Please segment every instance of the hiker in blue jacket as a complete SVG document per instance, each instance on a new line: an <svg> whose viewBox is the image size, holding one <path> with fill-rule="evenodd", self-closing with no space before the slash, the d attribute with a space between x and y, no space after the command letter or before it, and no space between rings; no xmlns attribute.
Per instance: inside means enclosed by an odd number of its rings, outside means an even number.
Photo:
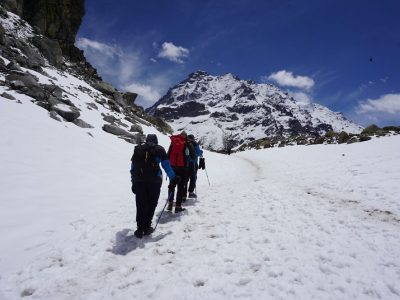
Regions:
<svg viewBox="0 0 400 300"><path fill-rule="evenodd" d="M195 191L197 178L197 173L199 165L198 164L198 158L203 156L203 152L200 148L199 144L195 141L194 135L191 134L187 136L188 143L190 143L193 145L195 152L195 159L189 159L189 169L188 184L189 182L188 191L188 198L197 198L197 196L194 191Z"/></svg>
<svg viewBox="0 0 400 300"><path fill-rule="evenodd" d="M176 176L171 166L164 148L158 144L158 140L156 134L148 134L145 143L136 146L131 160L131 171L132 191L136 196L136 214L137 230L133 233L137 238L141 238L145 235L150 235L154 230L151 226L151 224L158 201L162 182L162 172L159 165L161 165L169 178L172 185L178 184L180 180L180 176Z"/></svg>

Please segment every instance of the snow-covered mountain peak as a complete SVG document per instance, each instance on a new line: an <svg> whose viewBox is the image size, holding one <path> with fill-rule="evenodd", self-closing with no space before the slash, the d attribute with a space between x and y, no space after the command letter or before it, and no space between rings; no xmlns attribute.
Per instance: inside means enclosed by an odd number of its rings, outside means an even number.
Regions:
<svg viewBox="0 0 400 300"><path fill-rule="evenodd" d="M191 74L184 80L173 88L154 105L147 110L151 114L162 117L173 124L176 130L184 129L193 133L203 142L204 146L216 150L222 149L224 137L229 136L237 147L244 142L267 137L278 136L284 137L301 135L318 136L330 131L344 131L358 134L362 128L348 120L340 113L336 113L321 105L313 103L307 104L297 101L286 92L269 83L258 84L251 80L243 80L231 73L227 73L220 76L214 76L199 70Z"/></svg>

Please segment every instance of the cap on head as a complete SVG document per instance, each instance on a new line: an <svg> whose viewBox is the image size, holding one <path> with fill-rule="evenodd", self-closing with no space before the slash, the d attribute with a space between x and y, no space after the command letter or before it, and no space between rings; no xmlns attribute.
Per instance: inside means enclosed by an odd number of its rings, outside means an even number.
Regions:
<svg viewBox="0 0 400 300"><path fill-rule="evenodd" d="M187 137L187 135L186 131L183 131L179 134L182 135L183 137Z"/></svg>
<svg viewBox="0 0 400 300"><path fill-rule="evenodd" d="M195 139L193 134L191 134L187 136L188 140L194 141Z"/></svg>
<svg viewBox="0 0 400 300"><path fill-rule="evenodd" d="M146 143L149 143L158 144L158 139L156 135L157 134L148 134L146 138Z"/></svg>

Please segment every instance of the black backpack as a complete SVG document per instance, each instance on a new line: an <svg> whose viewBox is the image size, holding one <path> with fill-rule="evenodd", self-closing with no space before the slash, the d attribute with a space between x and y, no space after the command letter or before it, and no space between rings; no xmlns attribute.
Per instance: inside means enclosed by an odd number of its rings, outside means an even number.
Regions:
<svg viewBox="0 0 400 300"><path fill-rule="evenodd" d="M146 144L141 144L136 146L131 160L134 162L135 170L135 178L144 180L149 179L154 179L157 175L159 171L159 167L156 161L156 156L155 145L151 145L144 143Z"/></svg>

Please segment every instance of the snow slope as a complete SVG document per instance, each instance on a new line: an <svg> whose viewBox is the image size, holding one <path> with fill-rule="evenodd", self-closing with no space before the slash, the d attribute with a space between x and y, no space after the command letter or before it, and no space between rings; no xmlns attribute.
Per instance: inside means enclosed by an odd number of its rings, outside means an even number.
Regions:
<svg viewBox="0 0 400 300"><path fill-rule="evenodd" d="M135 204L130 189L129 166L133 146L101 131L98 126L85 130L70 123L55 121L47 117L47 112L20 96L22 104L0 98L0 175L0 237L0 299L233 299L400 299L400 259L397 252L400 247L400 172L399 135L350 145L330 145L300 146L249 151L229 156L206 152L206 167L211 184L209 187L204 171L199 171L198 201L189 200L183 215L165 214L153 236L138 240L133 237L135 226ZM165 181L157 211L161 210L167 194ZM158 134L161 144L168 147L168 137ZM143 126L146 133L155 132L153 128Z"/></svg>

